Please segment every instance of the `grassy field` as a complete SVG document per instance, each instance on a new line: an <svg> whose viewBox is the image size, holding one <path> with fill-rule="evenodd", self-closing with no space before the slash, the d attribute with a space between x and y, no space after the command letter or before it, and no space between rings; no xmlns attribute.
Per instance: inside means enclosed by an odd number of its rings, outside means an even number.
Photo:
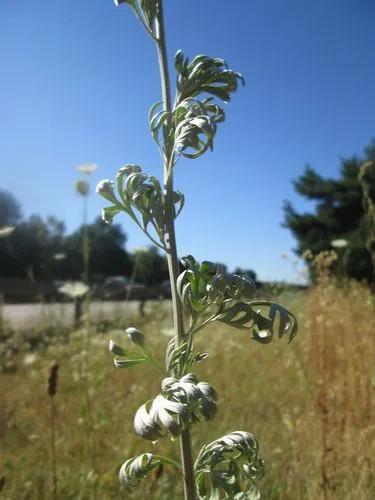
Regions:
<svg viewBox="0 0 375 500"><path fill-rule="evenodd" d="M218 413L214 423L203 423L193 428L193 444L195 452L203 444L234 430L245 430L253 433L259 441L262 455L266 463L266 476L261 482L262 498L270 500L328 499L347 500L369 500L375 498L374 458L375 452L374 388L371 380L375 373L375 315L371 297L367 289L355 284L340 289L326 282L310 292L284 293L278 300L297 314L300 325L299 335L289 346L284 340L263 346L252 341L247 333L217 325L199 333L197 347L211 354L197 369L198 376L215 387L219 395ZM60 499L94 499L147 498L168 500L182 498L179 478L174 470L165 468L159 478L151 475L132 495L120 490L117 475L119 467L125 459L145 451L169 455L178 460L178 443L166 439L154 444L143 441L135 436L131 420L139 405L157 394L160 381L151 368L116 370L107 347L110 338L120 343L127 343L121 336L122 327L134 326L142 329L161 360L170 335L169 312L164 306L148 309L146 318L120 317L90 329L64 333L63 340L52 345L45 344L34 352L17 354L17 371L0 374L0 475L6 479L0 497L8 500L52 498L50 402L46 392L48 368L52 360L57 360L60 366L58 392L56 396L56 438L58 493Z"/></svg>

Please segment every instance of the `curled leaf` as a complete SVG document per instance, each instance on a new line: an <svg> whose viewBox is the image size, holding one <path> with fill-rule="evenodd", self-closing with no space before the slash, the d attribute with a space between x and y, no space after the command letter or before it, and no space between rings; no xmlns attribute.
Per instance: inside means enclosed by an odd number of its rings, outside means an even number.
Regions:
<svg viewBox="0 0 375 500"><path fill-rule="evenodd" d="M120 212L120 207L117 205L113 205L108 207L104 207L102 210L102 219L105 223L110 224L113 222L113 218Z"/></svg>
<svg viewBox="0 0 375 500"><path fill-rule="evenodd" d="M244 276L234 275L228 274L219 266L206 260L199 265L191 255L181 260L187 269L177 278L177 289L182 302L187 310L193 314L199 313L208 307L214 305L220 309L225 303L242 299L248 299L254 296L255 290L255 283Z"/></svg>
<svg viewBox="0 0 375 500"><path fill-rule="evenodd" d="M177 83L177 89L174 109L166 111L163 107L163 102L158 102L152 106L149 116L150 129L154 139L162 150L165 158L169 158L174 152L187 158L196 158L205 153L208 149L213 150L218 123L225 120L225 112L216 102L217 97L225 102L229 101L232 93L236 91L239 81L244 81L240 74L228 69L226 63L221 59L198 55L190 63L188 58L184 58L182 52L178 51L175 57L175 66L178 74ZM209 97L203 96L210 93Z"/></svg>
<svg viewBox="0 0 375 500"><path fill-rule="evenodd" d="M102 211L102 217L105 222L111 223L116 215L122 210L132 217L150 238L160 247L165 248L166 220L166 201L163 188L158 180L154 177L143 173L141 169L138 165L129 164L124 166L118 171L117 178L117 198L114 189L114 183L108 180L104 180L99 183L96 191L113 204L109 207L105 207ZM174 214L176 218L183 208L184 202L184 195L178 191L171 192ZM152 238L148 231L149 226L155 231L160 244Z"/></svg>
<svg viewBox="0 0 375 500"><path fill-rule="evenodd" d="M197 55L190 63L188 58L184 58L182 51L177 51L175 58L175 66L178 74L177 85L177 89L180 102L187 98L191 98L203 93L207 93L219 98L226 102L230 101L230 94L236 91L238 86L238 81L245 83L241 74L228 69L226 62L222 59L209 57L204 55Z"/></svg>
<svg viewBox="0 0 375 500"><path fill-rule="evenodd" d="M142 405L135 414L134 421L134 427L136 434L145 439L155 441L167 432L174 436L178 436L188 423L189 417L189 411L187 406L181 403L169 400L160 393L152 402L148 410L146 403Z"/></svg>
<svg viewBox="0 0 375 500"><path fill-rule="evenodd" d="M202 415L207 420L213 419L217 410L216 404L217 394L211 385L205 382L200 382L194 374L190 373L178 379L171 377L165 378L162 383L162 390L175 400L185 404L189 407L191 421L194 422L200 421Z"/></svg>
<svg viewBox="0 0 375 500"><path fill-rule="evenodd" d="M96 192L109 201L117 206L118 205L118 201L116 197L115 196L113 186L113 182L107 179L103 179L97 184L96 188Z"/></svg>
<svg viewBox="0 0 375 500"><path fill-rule="evenodd" d="M117 7L122 4L128 4L132 9L137 18L139 19L148 32L149 34L153 35L153 25L156 14L156 8L157 2L154 0L113 0Z"/></svg>
<svg viewBox="0 0 375 500"><path fill-rule="evenodd" d="M163 380L161 386L162 392L155 397L152 401L141 406L136 413L134 420L134 428L136 433L143 438L153 441L166 434L173 436L178 436L190 423L194 423L203 419L213 419L216 413L216 402L217 396L216 392L211 385L204 382L200 382L194 374L188 374L178 379L169 376Z"/></svg>
<svg viewBox="0 0 375 500"><path fill-rule="evenodd" d="M151 453L144 453L135 458L132 458L126 461L121 467L119 473L119 477L121 485L126 488L131 490L137 487L142 479L153 469L159 466L160 460L155 458Z"/></svg>
<svg viewBox="0 0 375 500"><path fill-rule="evenodd" d="M275 331L280 338L287 336L289 337L289 342L291 342L297 333L298 324L294 315L282 306L276 303L265 301L259 301L247 303L239 302L226 308L223 312L217 315L215 319L223 322L233 327L243 329L250 329L252 332L252 337L257 341L263 343L268 343L272 341ZM266 308L268 314L263 316L262 309Z"/></svg>
<svg viewBox="0 0 375 500"><path fill-rule="evenodd" d="M216 123L223 121L225 116L224 112L219 106L212 104L212 98L208 98L201 102L194 99L186 99L174 110L173 114L175 125L174 147L178 153L188 158L196 158L200 156L209 149L213 150L213 146L217 128Z"/></svg>
<svg viewBox="0 0 375 500"><path fill-rule="evenodd" d="M180 469L180 464L172 460L162 456L149 453L143 453L137 457L127 460L121 467L119 473L119 478L123 487L131 491L137 487L138 487L141 481L150 471L154 470L153 477L154 475L154 480L158 479L162 473L163 469L163 464L167 464L172 465L178 469Z"/></svg>
<svg viewBox="0 0 375 500"><path fill-rule="evenodd" d="M200 451L194 466L197 489L201 499L220 499L223 492L226 498L239 498L256 500L260 498L257 482L264 474L264 465L258 454L258 444L255 438L249 433L241 431L236 431L222 437L203 447Z"/></svg>

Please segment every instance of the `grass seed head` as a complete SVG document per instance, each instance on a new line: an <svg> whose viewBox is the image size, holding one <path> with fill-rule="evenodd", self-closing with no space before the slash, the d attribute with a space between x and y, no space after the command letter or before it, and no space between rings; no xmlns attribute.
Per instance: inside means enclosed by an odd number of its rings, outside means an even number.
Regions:
<svg viewBox="0 0 375 500"><path fill-rule="evenodd" d="M47 392L50 397L52 397L57 393L58 383L58 374L59 366L57 362L58 361L53 361L50 366L49 373L47 388Z"/></svg>

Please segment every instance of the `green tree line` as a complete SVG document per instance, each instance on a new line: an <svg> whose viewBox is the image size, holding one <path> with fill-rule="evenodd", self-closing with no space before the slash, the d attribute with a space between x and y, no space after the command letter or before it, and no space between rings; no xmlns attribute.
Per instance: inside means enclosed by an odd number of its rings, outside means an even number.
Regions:
<svg viewBox="0 0 375 500"><path fill-rule="evenodd" d="M23 218L20 204L9 191L0 190L0 228L9 226L14 227L14 231L6 237L0 238L0 278L26 278L31 281L74 280L83 280L83 267L82 244L85 230L82 225L71 234L67 234L64 222L52 216L44 218L38 215L31 215L28 219ZM109 276L126 276L140 283L151 286L160 284L168 279L168 269L166 258L160 254L157 247L140 248L131 253L126 250L127 237L120 224L105 224L99 216L95 221L87 226L89 246L89 274L91 282L100 282ZM238 268L234 271L256 280L256 272ZM220 264L225 271L227 266Z"/></svg>
<svg viewBox="0 0 375 500"><path fill-rule="evenodd" d="M14 231L5 237L0 238L0 277L7 278L26 278L30 280L81 280L83 271L82 250L83 225L71 234L67 234L64 222L52 216L44 218L38 215L31 215L28 219L23 218L20 205L12 194L0 189L0 228L9 226L14 227ZM156 247L145 248L132 254L126 250L127 237L119 224L107 225L98 217L93 223L87 225L87 229L89 237L89 269L91 281L102 281L105 277L119 275L132 277L138 282L150 285L161 283L168 278L166 259L160 255Z"/></svg>

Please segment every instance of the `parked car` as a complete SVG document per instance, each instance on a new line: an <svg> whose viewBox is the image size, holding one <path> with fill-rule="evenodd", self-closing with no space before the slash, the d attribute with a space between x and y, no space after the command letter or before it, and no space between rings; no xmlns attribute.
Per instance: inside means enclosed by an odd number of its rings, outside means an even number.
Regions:
<svg viewBox="0 0 375 500"><path fill-rule="evenodd" d="M133 300L142 298L146 287L143 285L136 282L132 282L128 277L122 276L113 276L106 279L103 284L95 286L92 292L92 296L105 300Z"/></svg>

